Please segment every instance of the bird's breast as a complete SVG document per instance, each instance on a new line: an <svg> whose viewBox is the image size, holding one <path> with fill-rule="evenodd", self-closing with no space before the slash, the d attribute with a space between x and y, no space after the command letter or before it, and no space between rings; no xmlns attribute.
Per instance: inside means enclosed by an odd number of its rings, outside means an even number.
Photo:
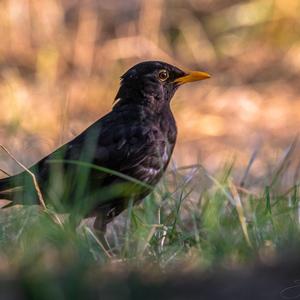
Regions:
<svg viewBox="0 0 300 300"><path fill-rule="evenodd" d="M117 148L128 153L126 161L122 162L123 166L121 171L129 175L149 184L156 184L163 174L169 163L175 144L177 131L175 121L171 112L169 109L160 114L153 114L153 112L147 109L139 109L141 110L136 110L134 114L128 110L125 110L121 112L122 119L120 123L126 123L128 126L122 126L115 133L118 146ZM136 117L129 119L131 118L128 118L133 115ZM121 135L122 139L118 139L119 135Z"/></svg>
<svg viewBox="0 0 300 300"><path fill-rule="evenodd" d="M173 140L169 140L168 136L168 132L161 131L159 127L153 126L151 131L148 137L148 146L143 154L143 158L140 163L137 167L138 177L144 181L151 184L156 184L162 176L167 167L171 157L175 144Z"/></svg>

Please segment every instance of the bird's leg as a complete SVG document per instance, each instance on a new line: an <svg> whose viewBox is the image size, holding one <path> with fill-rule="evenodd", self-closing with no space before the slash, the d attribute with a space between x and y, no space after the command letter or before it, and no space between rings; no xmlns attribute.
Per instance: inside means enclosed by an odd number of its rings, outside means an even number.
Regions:
<svg viewBox="0 0 300 300"><path fill-rule="evenodd" d="M94 231L98 239L106 250L110 250L110 248L105 237L106 229L106 222L104 221L103 214L99 213L96 217L96 218L93 225Z"/></svg>

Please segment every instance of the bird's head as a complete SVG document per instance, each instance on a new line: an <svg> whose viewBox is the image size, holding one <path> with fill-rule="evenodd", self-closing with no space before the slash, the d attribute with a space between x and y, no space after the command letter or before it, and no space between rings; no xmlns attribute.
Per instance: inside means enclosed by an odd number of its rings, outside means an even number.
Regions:
<svg viewBox="0 0 300 300"><path fill-rule="evenodd" d="M158 61L147 61L138 64L129 69L121 78L121 86L115 98L120 104L124 103L133 102L142 105L147 105L152 107L156 110L159 110L169 104L172 97L179 86L186 83L206 79L210 77L210 75L204 72L196 71L184 71L172 65Z"/></svg>

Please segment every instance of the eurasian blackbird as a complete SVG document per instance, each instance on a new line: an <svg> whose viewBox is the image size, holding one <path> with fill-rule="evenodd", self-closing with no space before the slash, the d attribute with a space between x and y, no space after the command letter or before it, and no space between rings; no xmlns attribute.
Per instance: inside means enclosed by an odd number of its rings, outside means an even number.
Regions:
<svg viewBox="0 0 300 300"><path fill-rule="evenodd" d="M59 211L70 213L70 217L77 224L82 218L96 216L94 229L105 233L106 225L126 208L131 198L134 204L138 203L148 194L161 178L168 165L175 145L177 133L176 124L170 108L170 101L178 87L185 83L206 79L210 77L206 72L185 72L174 66L160 61L147 61L138 64L129 69L121 78L121 82L112 111L94 123L78 136L41 160L31 167L30 171L34 173L43 195L47 203ZM0 198L11 200L9 206L17 204L39 204L32 178L28 172L24 172L0 180Z"/></svg>

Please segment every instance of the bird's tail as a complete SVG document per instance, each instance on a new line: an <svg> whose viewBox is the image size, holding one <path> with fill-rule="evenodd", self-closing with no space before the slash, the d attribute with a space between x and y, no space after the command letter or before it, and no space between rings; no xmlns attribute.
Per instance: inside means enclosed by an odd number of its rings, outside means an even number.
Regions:
<svg viewBox="0 0 300 300"><path fill-rule="evenodd" d="M12 201L6 205L0 208L5 208L19 204L25 205L28 204L38 204L38 200L35 188L33 184L31 176L26 172L24 172L8 177L0 179L0 199Z"/></svg>
<svg viewBox="0 0 300 300"><path fill-rule="evenodd" d="M17 204L15 200L16 200L16 193L18 193L19 192L14 189L18 187L17 181L18 183L18 175L14 175L16 176L12 176L0 179L0 199L2 199L11 201L13 201L8 204L0 208L6 208L13 205Z"/></svg>
<svg viewBox="0 0 300 300"><path fill-rule="evenodd" d="M8 177L0 179L0 194L6 190L10 189L11 187L12 177L13 177L15 176L12 176Z"/></svg>

